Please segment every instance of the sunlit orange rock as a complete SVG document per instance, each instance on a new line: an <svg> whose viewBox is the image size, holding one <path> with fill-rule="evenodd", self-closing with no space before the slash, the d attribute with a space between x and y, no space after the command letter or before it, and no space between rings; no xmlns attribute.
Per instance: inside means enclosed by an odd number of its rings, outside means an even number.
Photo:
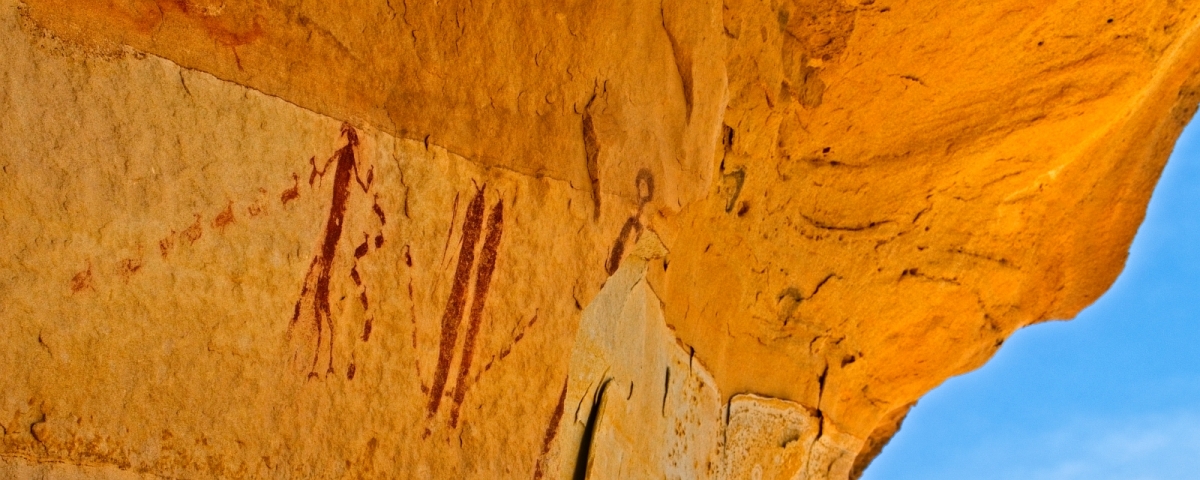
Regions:
<svg viewBox="0 0 1200 480"><path fill-rule="evenodd" d="M0 0L0 392L0 474L21 478L227 477L232 478L856 478L898 429L910 406L942 381L982 365L1018 327L1072 316L1106 290L1120 271L1160 170L1200 98L1200 6L1174 1L913 2L878 0L595 2L360 1L292 2Z"/></svg>

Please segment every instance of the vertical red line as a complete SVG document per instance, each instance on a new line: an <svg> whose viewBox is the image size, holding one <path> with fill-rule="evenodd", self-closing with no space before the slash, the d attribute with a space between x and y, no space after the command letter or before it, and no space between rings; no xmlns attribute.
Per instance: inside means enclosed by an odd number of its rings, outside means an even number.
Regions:
<svg viewBox="0 0 1200 480"><path fill-rule="evenodd" d="M453 284L442 319L438 364L435 373L428 409L428 414L431 418L438 410L444 390L457 339L459 325L462 319L470 273L474 262L475 247L480 236L484 205L484 190L480 189L468 207L463 226L463 237Z"/></svg>
<svg viewBox="0 0 1200 480"><path fill-rule="evenodd" d="M539 457L535 467L534 480L540 480L544 474L544 461L551 448L553 440L556 436L564 411L565 398L567 392L568 380L564 380L564 382L561 393L548 425L543 439L543 443Z"/></svg>
<svg viewBox="0 0 1200 480"><path fill-rule="evenodd" d="M503 231L503 202L499 201L493 209L488 221L488 230L482 251L477 273L474 293L472 301L470 322L465 340L463 356L456 381L453 400L454 405L451 416L451 427L456 426L461 405L468 387L465 383L473 360L475 346L482 321L484 308L496 262L498 248Z"/></svg>

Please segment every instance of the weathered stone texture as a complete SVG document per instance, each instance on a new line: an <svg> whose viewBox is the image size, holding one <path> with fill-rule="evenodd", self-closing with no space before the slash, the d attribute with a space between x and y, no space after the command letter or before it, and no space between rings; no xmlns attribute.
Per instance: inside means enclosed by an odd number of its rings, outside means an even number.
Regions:
<svg viewBox="0 0 1200 480"><path fill-rule="evenodd" d="M537 2L419 1L291 2L0 0L0 373L0 474L20 478L499 478L855 478L898 429L907 411L928 389L984 363L1014 330L1037 322L1069 318L1107 289L1120 270L1164 161L1200 99L1200 6L1175 0L935 2L888 0Z"/></svg>

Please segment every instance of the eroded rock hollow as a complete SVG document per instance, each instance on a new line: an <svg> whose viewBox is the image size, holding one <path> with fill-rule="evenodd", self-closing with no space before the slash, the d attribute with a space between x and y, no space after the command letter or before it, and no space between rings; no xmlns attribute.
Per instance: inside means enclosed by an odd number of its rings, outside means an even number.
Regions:
<svg viewBox="0 0 1200 480"><path fill-rule="evenodd" d="M774 0L569 2L363 0L227 2L216 0L0 0L0 476L74 478L857 478L926 391L985 362L1014 330L1041 321L1069 318L1105 291L1119 272L1162 166L1200 98L1200 5L1173 0L1037 1Z"/></svg>

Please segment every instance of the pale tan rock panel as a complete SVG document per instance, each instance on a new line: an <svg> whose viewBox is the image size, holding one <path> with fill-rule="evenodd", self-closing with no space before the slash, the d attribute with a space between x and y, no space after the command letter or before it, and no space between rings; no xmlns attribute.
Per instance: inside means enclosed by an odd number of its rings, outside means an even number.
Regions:
<svg viewBox="0 0 1200 480"><path fill-rule="evenodd" d="M349 180L342 229L329 260L330 317L319 335L312 331L314 295L321 273L336 184L337 157L324 175L310 175L349 144L341 122L155 58L129 54L101 58L19 29L10 3L2 26L5 52L4 173L3 335L11 339L0 358L5 375L0 395L3 450L41 462L100 462L131 471L176 476L280 477L403 474L472 477L495 471L532 472L557 397L541 395L566 380L570 346L554 340L573 336L579 312L575 298L589 298L600 286L603 248L571 233L599 228L588 207L591 195L560 182L481 168L441 149L358 127L354 153L359 169ZM442 347L443 318L459 263L466 265L467 299L454 342ZM477 195L483 208L474 262L459 261L468 208ZM481 295L480 269L489 254L494 261L489 294ZM430 414L432 386L439 375L445 378L442 405ZM595 236L615 237L622 218L600 218L612 230ZM499 416L529 420L499 424L487 420ZM439 373L437 363L443 353L451 360ZM298 302L303 315L290 328ZM331 442L330 431L346 432Z"/></svg>

